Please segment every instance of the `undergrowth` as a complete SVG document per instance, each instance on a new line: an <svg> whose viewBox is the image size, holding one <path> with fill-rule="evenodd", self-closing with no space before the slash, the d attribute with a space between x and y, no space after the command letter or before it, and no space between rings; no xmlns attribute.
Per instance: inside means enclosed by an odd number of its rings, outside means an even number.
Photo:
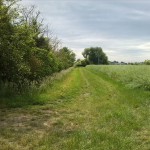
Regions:
<svg viewBox="0 0 150 150"><path fill-rule="evenodd" d="M25 107L28 105L42 105L45 103L44 101L40 99L40 94L44 93L48 90L53 87L53 85L60 81L65 79L65 78L73 69L74 68L69 68L69 69L61 71L62 72L56 73L51 76L46 77L46 78L39 82L38 83L33 81L30 85L29 84L25 84L29 86L24 86L22 89L18 89L18 88L14 83L10 83L8 82L4 84L5 83L1 83L0 86L0 106L1 108L8 107Z"/></svg>

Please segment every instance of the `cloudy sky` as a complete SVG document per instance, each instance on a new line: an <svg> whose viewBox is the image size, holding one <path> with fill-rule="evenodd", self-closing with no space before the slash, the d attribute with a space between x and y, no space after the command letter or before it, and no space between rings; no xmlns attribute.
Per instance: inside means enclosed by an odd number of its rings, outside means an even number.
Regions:
<svg viewBox="0 0 150 150"><path fill-rule="evenodd" d="M38 10L42 13L42 17L44 18L44 23L49 25L54 34L62 41L62 45L71 48L76 54L78 58L82 58L82 52L85 48L98 46L102 47L104 51L108 56L110 60L115 60L129 62L138 61L143 61L146 59L150 59L150 0L22 0L23 5L27 6L32 5L36 5Z"/></svg>

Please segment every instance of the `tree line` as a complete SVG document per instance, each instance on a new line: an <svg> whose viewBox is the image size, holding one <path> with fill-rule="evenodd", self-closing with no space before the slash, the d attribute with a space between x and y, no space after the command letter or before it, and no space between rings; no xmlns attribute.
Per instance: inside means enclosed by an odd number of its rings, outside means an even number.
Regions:
<svg viewBox="0 0 150 150"><path fill-rule="evenodd" d="M16 84L17 86L21 86L28 83L29 85L33 81L40 81L47 76L51 75L54 73L73 66L75 59L75 55L72 50L66 47L60 48L59 40L51 34L49 36L48 28L43 25L43 21L40 16L40 12L36 10L34 6L32 6L29 8L18 7L16 0L0 0L0 82L7 82Z"/></svg>

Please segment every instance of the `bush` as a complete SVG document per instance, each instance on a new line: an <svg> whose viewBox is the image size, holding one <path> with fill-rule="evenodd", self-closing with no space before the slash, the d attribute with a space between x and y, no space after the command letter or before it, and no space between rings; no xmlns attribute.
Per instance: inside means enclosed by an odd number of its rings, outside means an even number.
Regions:
<svg viewBox="0 0 150 150"><path fill-rule="evenodd" d="M150 65L150 60L146 60L145 59L144 64L149 65Z"/></svg>
<svg viewBox="0 0 150 150"><path fill-rule="evenodd" d="M63 49L58 49L58 42L55 38L55 40L51 37L45 37L45 30L43 26L42 21L40 21L39 14L41 14L32 7L28 9L24 8L21 10L16 8L15 0L4 0L0 2L0 60L0 82L11 84L18 86L18 89L23 89L30 85L33 81L34 82L38 83L46 77L51 75L54 73L73 66L75 59L75 54L71 50L66 47L62 48Z"/></svg>
<svg viewBox="0 0 150 150"><path fill-rule="evenodd" d="M83 59L85 60L80 60L76 62L75 66L78 67L86 67L89 63L87 59Z"/></svg>

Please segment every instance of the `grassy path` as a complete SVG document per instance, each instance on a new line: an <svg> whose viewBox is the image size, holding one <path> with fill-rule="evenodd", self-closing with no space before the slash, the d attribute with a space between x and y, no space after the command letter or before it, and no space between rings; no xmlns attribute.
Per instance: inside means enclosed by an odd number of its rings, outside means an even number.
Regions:
<svg viewBox="0 0 150 150"><path fill-rule="evenodd" d="M77 68L68 74L65 79L55 84L52 89L45 93L40 95L40 98L47 102L42 105L33 105L23 108L0 109L0 150L29 150L27 149L36 150L150 150L150 125L149 97L149 93L137 90L130 90L108 79L102 75L92 71L87 68Z"/></svg>

